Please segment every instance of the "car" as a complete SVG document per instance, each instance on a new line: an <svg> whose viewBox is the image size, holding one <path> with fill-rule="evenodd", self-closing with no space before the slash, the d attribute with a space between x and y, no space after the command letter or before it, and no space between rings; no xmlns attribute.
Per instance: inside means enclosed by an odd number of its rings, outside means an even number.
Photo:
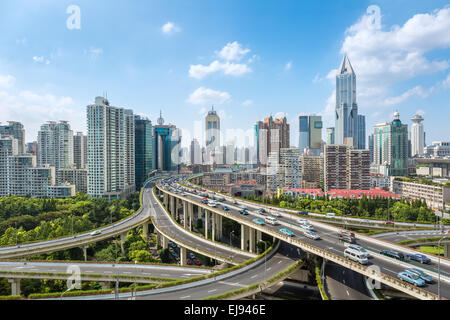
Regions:
<svg viewBox="0 0 450 320"><path fill-rule="evenodd" d="M405 271L404 271L397 273L397 277L402 280L410 283L416 286L421 287L425 285L425 281L418 276L417 274Z"/></svg>
<svg viewBox="0 0 450 320"><path fill-rule="evenodd" d="M310 238L314 240L316 240L320 239L320 237L316 232L310 231L304 231L304 236L308 238Z"/></svg>
<svg viewBox="0 0 450 320"><path fill-rule="evenodd" d="M193 264L192 260L188 259L186 261L187 266L188 265L192 265Z"/></svg>
<svg viewBox="0 0 450 320"><path fill-rule="evenodd" d="M200 266L201 265L201 261L197 259L194 260L195 265Z"/></svg>
<svg viewBox="0 0 450 320"><path fill-rule="evenodd" d="M281 214L275 211L271 211L270 214L275 217L280 217L281 215Z"/></svg>
<svg viewBox="0 0 450 320"><path fill-rule="evenodd" d="M244 215L248 215L248 213L246 209L241 209L239 212L239 213Z"/></svg>
<svg viewBox="0 0 450 320"><path fill-rule="evenodd" d="M225 200L226 199L222 197L218 197L217 196L216 201L220 202L224 202Z"/></svg>
<svg viewBox="0 0 450 320"><path fill-rule="evenodd" d="M310 224L309 223L307 224L302 224L301 227L302 228L306 230L307 231L315 231L314 227Z"/></svg>
<svg viewBox="0 0 450 320"><path fill-rule="evenodd" d="M367 258L371 257L370 253L364 248L362 246L354 244L348 243L346 243L346 247L357 251Z"/></svg>
<svg viewBox="0 0 450 320"><path fill-rule="evenodd" d="M263 225L266 223L264 221L258 218L251 220L255 223L260 224L258 225Z"/></svg>
<svg viewBox="0 0 450 320"><path fill-rule="evenodd" d="M257 213L263 215L265 215L266 212L265 209L261 208L257 210Z"/></svg>
<svg viewBox="0 0 450 320"><path fill-rule="evenodd" d="M279 229L280 232L289 236L294 236L294 233L288 229L287 228L286 228Z"/></svg>
<svg viewBox="0 0 450 320"><path fill-rule="evenodd" d="M423 264L429 264L431 261L431 259L426 256L422 254L406 254L406 258L410 260L417 261Z"/></svg>
<svg viewBox="0 0 450 320"><path fill-rule="evenodd" d="M301 215L308 215L308 212L306 211L298 211L297 213Z"/></svg>
<svg viewBox="0 0 450 320"><path fill-rule="evenodd" d="M247 210L247 206L242 204L240 207L243 209Z"/></svg>
<svg viewBox="0 0 450 320"><path fill-rule="evenodd" d="M381 249L380 254L403 261L404 260L404 256L403 253L391 250L382 250Z"/></svg>
<svg viewBox="0 0 450 320"><path fill-rule="evenodd" d="M408 268L410 269L406 269L405 271L416 274L427 283L433 283L433 278L421 270L417 268Z"/></svg>
<svg viewBox="0 0 450 320"><path fill-rule="evenodd" d="M217 203L212 201L209 201L208 204L208 206L213 207L217 207Z"/></svg>
<svg viewBox="0 0 450 320"><path fill-rule="evenodd" d="M90 236L95 236L100 234L103 232L101 230L97 230L92 232L91 231Z"/></svg>
<svg viewBox="0 0 450 320"><path fill-rule="evenodd" d="M235 200L233 200L232 202L233 204L237 204L239 203Z"/></svg>
<svg viewBox="0 0 450 320"><path fill-rule="evenodd" d="M392 221L385 221L384 224L387 225L393 225L396 224Z"/></svg>
<svg viewBox="0 0 450 320"><path fill-rule="evenodd" d="M276 218L272 217L266 217L265 220L266 223L276 226L274 225L278 225L278 222Z"/></svg>
<svg viewBox="0 0 450 320"><path fill-rule="evenodd" d="M359 251L352 248L346 248L344 251L344 257L352 260L355 261L359 262L359 263L364 265L368 264L368 260L367 256L363 254Z"/></svg>
<svg viewBox="0 0 450 320"><path fill-rule="evenodd" d="M309 224L309 221L304 219L299 219L295 220L301 225L305 224Z"/></svg>
<svg viewBox="0 0 450 320"><path fill-rule="evenodd" d="M222 210L227 211L231 210L226 206L224 204L222 207Z"/></svg>
<svg viewBox="0 0 450 320"><path fill-rule="evenodd" d="M204 204L208 204L208 199L206 198L202 198L201 202Z"/></svg>

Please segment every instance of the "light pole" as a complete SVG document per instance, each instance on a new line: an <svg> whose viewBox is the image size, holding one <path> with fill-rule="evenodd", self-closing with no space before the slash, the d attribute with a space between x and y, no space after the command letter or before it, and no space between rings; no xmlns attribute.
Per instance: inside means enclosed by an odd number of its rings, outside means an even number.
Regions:
<svg viewBox="0 0 450 320"><path fill-rule="evenodd" d="M440 244L442 240L448 236L449 235L444 235L438 242L438 299L441 300L440 295Z"/></svg>

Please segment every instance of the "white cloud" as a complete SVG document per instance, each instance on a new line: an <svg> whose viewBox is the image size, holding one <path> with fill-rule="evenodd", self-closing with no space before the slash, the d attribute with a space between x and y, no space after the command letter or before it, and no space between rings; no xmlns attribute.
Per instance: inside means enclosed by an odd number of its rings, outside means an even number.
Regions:
<svg viewBox="0 0 450 320"><path fill-rule="evenodd" d="M90 56L92 59L96 59L97 58L103 54L103 49L101 48L95 48L91 47L88 52Z"/></svg>
<svg viewBox="0 0 450 320"><path fill-rule="evenodd" d="M284 112L277 112L273 117L273 118L280 119L288 116L288 114Z"/></svg>
<svg viewBox="0 0 450 320"><path fill-rule="evenodd" d="M249 99L241 103L241 106L247 107L253 105L253 101Z"/></svg>
<svg viewBox="0 0 450 320"><path fill-rule="evenodd" d="M161 29L164 34L168 34L169 35L174 33L179 32L182 30L172 22L168 22L164 25L163 25Z"/></svg>
<svg viewBox="0 0 450 320"><path fill-rule="evenodd" d="M238 76L248 73L252 71L246 64L239 64L227 62L223 63L216 60L217 61L212 62L209 66L201 65L202 64L196 65L191 65L189 71L189 76L197 79L201 79L210 74L217 72L222 72L227 75Z"/></svg>
<svg viewBox="0 0 450 320"><path fill-rule="evenodd" d="M222 104L230 100L231 98L230 94L226 92L217 91L203 87L200 87L190 95L187 101L188 103L196 105L217 105Z"/></svg>
<svg viewBox="0 0 450 320"><path fill-rule="evenodd" d="M218 57L227 61L240 61L245 55L251 51L250 49L243 49L241 45L236 41L232 42L234 43L229 43L217 53Z"/></svg>
<svg viewBox="0 0 450 320"><path fill-rule="evenodd" d="M450 88L450 74L449 75L448 74L446 78L442 83L443 87L446 88Z"/></svg>
<svg viewBox="0 0 450 320"><path fill-rule="evenodd" d="M10 75L4 76L0 75L0 89L2 88L6 88L6 89L10 88L14 85L15 79L14 77Z"/></svg>
<svg viewBox="0 0 450 320"><path fill-rule="evenodd" d="M34 56L33 59L34 62L43 63L45 59L43 56Z"/></svg>
<svg viewBox="0 0 450 320"><path fill-rule="evenodd" d="M21 122L25 127L27 141L31 141L36 140L38 131L41 124L51 120L55 121L64 120L69 120L73 130L80 131L85 131L85 112L84 108L76 104L71 97L58 96L48 93L41 94L26 90L15 92L11 89L2 91L0 86L0 110L2 110L2 119Z"/></svg>
<svg viewBox="0 0 450 320"><path fill-rule="evenodd" d="M22 45L26 45L27 43L27 38L25 37L21 38L16 39L16 44Z"/></svg>
<svg viewBox="0 0 450 320"><path fill-rule="evenodd" d="M417 86L413 88L408 90L399 96L386 98L383 104L385 106L390 106L397 105L404 101L410 97L413 96L417 96L423 98L427 98L428 94L421 86Z"/></svg>
<svg viewBox="0 0 450 320"><path fill-rule="evenodd" d="M292 65L292 61L288 61L290 62L286 63L285 68L286 71L291 69Z"/></svg>
<svg viewBox="0 0 450 320"><path fill-rule="evenodd" d="M227 44L220 52L216 52L216 54L219 58L219 60L215 60L208 65L199 64L197 65L190 65L189 72L190 77L198 79L202 79L210 74L221 72L226 75L239 76L252 72L252 69L247 65L260 58L256 55L254 55L250 58L249 58L247 63L236 63L230 61L240 61L246 54L250 52L250 49L243 49L239 43L235 41L235 42Z"/></svg>

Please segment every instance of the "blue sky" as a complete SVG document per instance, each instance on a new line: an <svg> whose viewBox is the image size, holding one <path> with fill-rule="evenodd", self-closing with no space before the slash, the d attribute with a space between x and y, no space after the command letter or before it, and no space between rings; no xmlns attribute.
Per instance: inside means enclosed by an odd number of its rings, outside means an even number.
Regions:
<svg viewBox="0 0 450 320"><path fill-rule="evenodd" d="M185 133L194 131L194 121L202 121L206 111L213 103L221 116L223 129L251 129L255 122L269 115L286 114L291 125L291 145L297 145L298 115L308 113L322 114L326 126L333 126L334 94L334 69L338 68L344 53L348 54L357 75L358 102L361 113L366 115L367 133L372 132L373 124L388 120L397 108L403 120L410 124L410 118L417 112L424 114L427 142L450 139L447 123L450 116L450 9L445 1L249 1L219 0L177 1L62 1L4 0L0 5L0 121L16 120L26 124L27 141L36 140L38 126L48 120L70 120L74 131L86 131L86 106L107 90L111 105L130 108L155 122L161 109L165 120L183 128ZM80 7L80 29L67 29L67 20L71 15L65 12L71 4ZM380 26L366 9L372 5L379 6L381 15Z"/></svg>

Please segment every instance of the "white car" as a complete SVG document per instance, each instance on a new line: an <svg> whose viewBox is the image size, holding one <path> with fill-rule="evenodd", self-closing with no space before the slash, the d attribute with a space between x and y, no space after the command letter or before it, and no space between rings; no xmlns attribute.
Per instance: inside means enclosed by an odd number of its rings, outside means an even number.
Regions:
<svg viewBox="0 0 450 320"><path fill-rule="evenodd" d="M213 207L217 207L217 203L216 203L212 201L210 201L209 203L208 201L208 206Z"/></svg>
<svg viewBox="0 0 450 320"><path fill-rule="evenodd" d="M369 252L364 248L361 246L355 244L345 243L345 247L346 245L348 249L349 248L359 252L361 255L367 258L370 258L371 256Z"/></svg>
<svg viewBox="0 0 450 320"><path fill-rule="evenodd" d="M302 224L301 227L302 228L308 231L315 231L315 230L311 224Z"/></svg>
<svg viewBox="0 0 450 320"><path fill-rule="evenodd" d="M299 223L301 225L310 225L310 222L308 220L302 219L301 220L300 218L296 220L298 224Z"/></svg>
<svg viewBox="0 0 450 320"><path fill-rule="evenodd" d="M311 239L316 240L320 239L320 237L317 233L310 231L304 231L304 236Z"/></svg>
<svg viewBox="0 0 450 320"><path fill-rule="evenodd" d="M270 214L275 217L279 217L282 215L280 213L273 211L271 211Z"/></svg>

